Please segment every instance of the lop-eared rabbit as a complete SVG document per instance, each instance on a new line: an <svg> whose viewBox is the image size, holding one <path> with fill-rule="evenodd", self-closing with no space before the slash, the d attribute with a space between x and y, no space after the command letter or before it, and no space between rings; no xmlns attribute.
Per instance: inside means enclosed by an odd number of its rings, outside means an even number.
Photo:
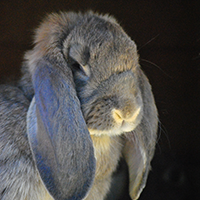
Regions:
<svg viewBox="0 0 200 200"><path fill-rule="evenodd" d="M129 192L131 199L136 200L145 186L155 148L158 118L157 111L149 82L140 68L136 45L124 31L114 18L107 15L101 15L91 12L82 13L64 12L57 14L49 14L35 31L34 48L25 54L25 60L22 67L23 76L16 85L0 85L0 200L77 200L81 199L88 200L119 199L119 195L127 180L124 176L128 175ZM120 163L126 163L125 167L120 167ZM129 172L119 172L125 169Z"/></svg>

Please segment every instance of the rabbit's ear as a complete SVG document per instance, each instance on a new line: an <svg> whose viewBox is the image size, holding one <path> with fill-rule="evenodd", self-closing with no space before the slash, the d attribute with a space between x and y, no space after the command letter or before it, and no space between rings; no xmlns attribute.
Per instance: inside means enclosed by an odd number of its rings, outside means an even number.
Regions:
<svg viewBox="0 0 200 200"><path fill-rule="evenodd" d="M148 165L147 167L147 156L145 151L141 145L142 144L138 144L138 141L134 139L134 135L130 136L129 135L129 139L127 138L124 149L123 154L128 166L129 170L129 192L132 199L134 200L138 199L140 194L145 186L146 180L148 175L149 167ZM132 136L132 140L131 138Z"/></svg>
<svg viewBox="0 0 200 200"><path fill-rule="evenodd" d="M135 200L139 198L140 194L145 186L148 175L150 168L150 163L152 159L154 153L157 135L157 123L158 125L157 111L154 100L150 85L146 77L139 68L140 86L143 102L143 117L140 124L136 128L135 130L131 132L126 134L125 143L123 153L123 155L128 165L129 171L129 192L132 199Z"/></svg>
<svg viewBox="0 0 200 200"><path fill-rule="evenodd" d="M93 145L80 108L80 103L77 97L70 68L59 65L43 58L41 58L37 65L32 77L35 94L30 105L27 118L28 130L28 135L30 144L37 167L42 180L51 195L56 199L62 200L71 199L81 199L85 197L92 184L94 178L96 161L95 163Z"/></svg>

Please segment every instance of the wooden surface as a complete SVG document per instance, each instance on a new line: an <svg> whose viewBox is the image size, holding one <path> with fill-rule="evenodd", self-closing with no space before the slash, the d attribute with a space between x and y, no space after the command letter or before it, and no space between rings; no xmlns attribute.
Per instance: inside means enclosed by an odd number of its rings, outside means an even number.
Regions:
<svg viewBox="0 0 200 200"><path fill-rule="evenodd" d="M200 90L199 86L200 58L200 1L196 0L187 1L176 0L172 1L158 0L154 0L150 1L146 0L81 0L50 0L46 1L36 0L29 1L1 0L0 3L0 81L16 78L20 78L20 65L23 59L24 52L32 47L32 41L33 31L45 14L54 11L66 11L70 10L79 11L83 11L91 9L99 12L108 13L116 17L124 29L131 37L137 43L142 67L149 79L152 86L159 112L161 127L158 134L159 138L157 150L153 163L153 169L150 175L147 186L140 199L142 200L189 199L199 199L200 193L200 131L199 114Z"/></svg>

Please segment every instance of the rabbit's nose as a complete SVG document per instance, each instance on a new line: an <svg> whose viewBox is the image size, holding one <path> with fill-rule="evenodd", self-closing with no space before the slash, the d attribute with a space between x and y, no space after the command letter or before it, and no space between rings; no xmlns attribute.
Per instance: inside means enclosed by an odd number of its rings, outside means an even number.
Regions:
<svg viewBox="0 0 200 200"><path fill-rule="evenodd" d="M116 122L120 122L124 120L129 120L134 115L135 109L136 111L138 106L139 107L138 103L134 100L131 100L135 98L134 97L130 98L119 98L117 102L116 106L113 110L113 116L116 121Z"/></svg>
<svg viewBox="0 0 200 200"><path fill-rule="evenodd" d="M113 109L113 116L114 120L118 123L122 123L123 121L134 122L139 114L141 110L141 107L136 108L138 109L129 108L131 109Z"/></svg>
<svg viewBox="0 0 200 200"><path fill-rule="evenodd" d="M121 122L125 120L126 119L130 118L130 111L128 111L125 113L122 112L122 110L114 109L113 112L113 118L114 118L116 122Z"/></svg>

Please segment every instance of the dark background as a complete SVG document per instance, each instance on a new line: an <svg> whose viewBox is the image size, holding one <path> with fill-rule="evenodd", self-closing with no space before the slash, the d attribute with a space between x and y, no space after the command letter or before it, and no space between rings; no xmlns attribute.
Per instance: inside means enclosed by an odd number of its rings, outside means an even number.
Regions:
<svg viewBox="0 0 200 200"><path fill-rule="evenodd" d="M21 0L0 0L0 81L7 80L20 77L20 65L23 59L24 52L32 47L32 42L33 30L39 23L46 13L54 11L69 11L67 10L82 11L92 9L101 13L109 13L117 18L119 22L125 30L137 44L140 56L140 62L143 69L148 77L152 87L159 113L160 123L160 127L158 131L158 141L156 153L152 163L152 169L148 181L147 186L141 196L140 200L169 200L200 199L200 133L199 112L200 92L199 83L200 61L200 0L187 0L183 1L179 0L170 1L164 0L109 0L56 0L48 0L44 1L40 0L25 1Z"/></svg>

